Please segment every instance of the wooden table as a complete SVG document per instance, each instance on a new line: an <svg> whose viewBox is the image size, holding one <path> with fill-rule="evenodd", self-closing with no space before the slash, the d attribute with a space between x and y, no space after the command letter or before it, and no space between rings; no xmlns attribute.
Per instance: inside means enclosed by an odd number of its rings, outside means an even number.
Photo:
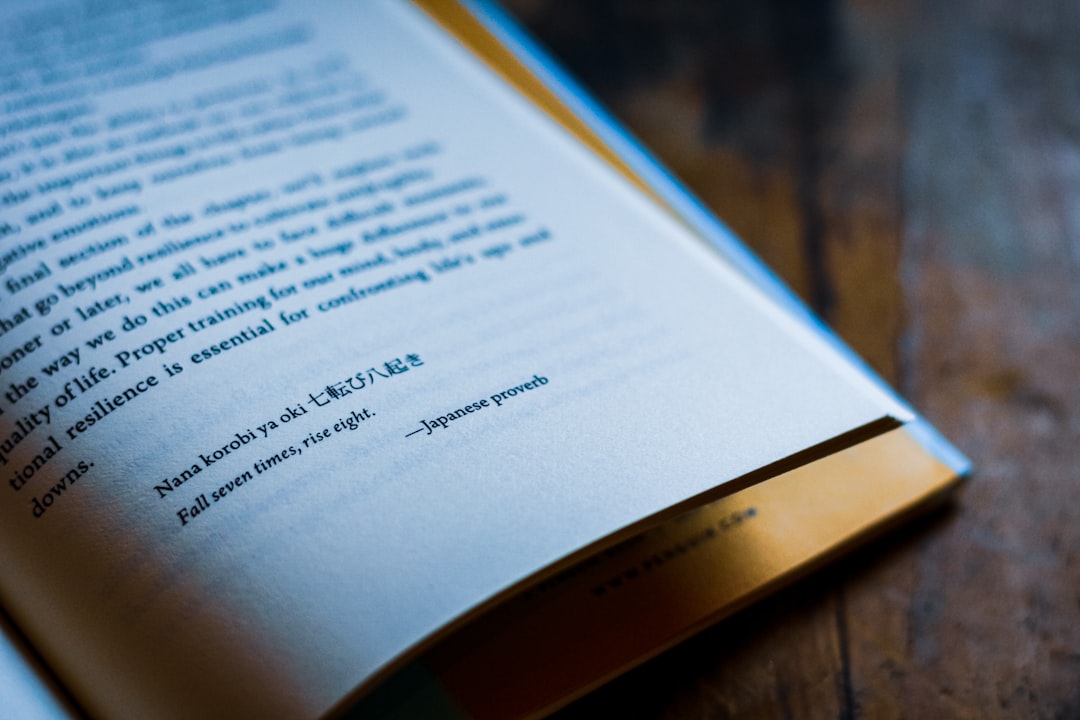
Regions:
<svg viewBox="0 0 1080 720"><path fill-rule="evenodd" d="M506 0L506 4L650 147L845 338L975 462L976 472L951 506L719 625L569 707L563 717L1078 718L1080 708L1080 452L1080 4L1045 0L984 2L783 0L711 2L636 0Z"/></svg>

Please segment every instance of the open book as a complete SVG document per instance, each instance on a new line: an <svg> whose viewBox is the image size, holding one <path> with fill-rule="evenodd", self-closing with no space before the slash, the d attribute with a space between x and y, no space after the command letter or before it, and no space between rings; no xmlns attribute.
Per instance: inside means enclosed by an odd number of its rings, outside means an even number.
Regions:
<svg viewBox="0 0 1080 720"><path fill-rule="evenodd" d="M547 711L941 496L967 463L860 365L729 237L486 4L226 0L214 4L4 6L0 90L0 395L0 606L75 703L93 717L315 717L328 714L506 717ZM19 674L20 701L58 703L18 648L2 656Z"/></svg>

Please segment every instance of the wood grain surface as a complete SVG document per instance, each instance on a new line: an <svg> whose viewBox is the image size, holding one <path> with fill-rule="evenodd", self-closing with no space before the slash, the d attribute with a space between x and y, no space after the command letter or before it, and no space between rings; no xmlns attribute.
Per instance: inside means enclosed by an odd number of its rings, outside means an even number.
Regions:
<svg viewBox="0 0 1080 720"><path fill-rule="evenodd" d="M631 129L862 355L975 462L976 471L952 505L699 635L565 709L561 717L774 718L1080 718L1080 253L1080 4L1046 0L889 3L884 0L666 0L505 0L505 5Z"/></svg>

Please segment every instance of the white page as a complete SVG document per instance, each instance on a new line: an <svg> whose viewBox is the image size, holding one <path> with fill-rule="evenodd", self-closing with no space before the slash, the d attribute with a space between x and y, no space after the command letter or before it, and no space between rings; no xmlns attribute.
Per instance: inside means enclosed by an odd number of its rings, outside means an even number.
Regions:
<svg viewBox="0 0 1080 720"><path fill-rule="evenodd" d="M499 591L575 550L675 503L881 417L887 410L827 349L764 300L681 228L496 80L414 9L403 4L231 1L207 7L145 5L121 15L39 11L5 23L8 66L0 166L4 225L0 350L0 445L6 482L0 493L0 586L17 618L91 713L188 717L202 714L315 716L410 646ZM436 419L475 403L453 421Z"/></svg>
<svg viewBox="0 0 1080 720"><path fill-rule="evenodd" d="M0 706L0 716L22 720L72 720L78 716L53 680L26 646L23 640L10 625L6 617L0 614Z"/></svg>

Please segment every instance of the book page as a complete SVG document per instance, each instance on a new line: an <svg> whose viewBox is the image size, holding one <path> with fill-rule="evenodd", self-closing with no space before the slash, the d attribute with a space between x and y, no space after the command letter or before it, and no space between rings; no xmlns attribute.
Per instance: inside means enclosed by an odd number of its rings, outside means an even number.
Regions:
<svg viewBox="0 0 1080 720"><path fill-rule="evenodd" d="M92 715L314 717L441 627L544 567L660 512L838 437L879 423L887 410L825 346L771 305L675 222L407 4L226 0L222 3L116 6L77 2L3 9L0 147L0 471L0 599Z"/></svg>

